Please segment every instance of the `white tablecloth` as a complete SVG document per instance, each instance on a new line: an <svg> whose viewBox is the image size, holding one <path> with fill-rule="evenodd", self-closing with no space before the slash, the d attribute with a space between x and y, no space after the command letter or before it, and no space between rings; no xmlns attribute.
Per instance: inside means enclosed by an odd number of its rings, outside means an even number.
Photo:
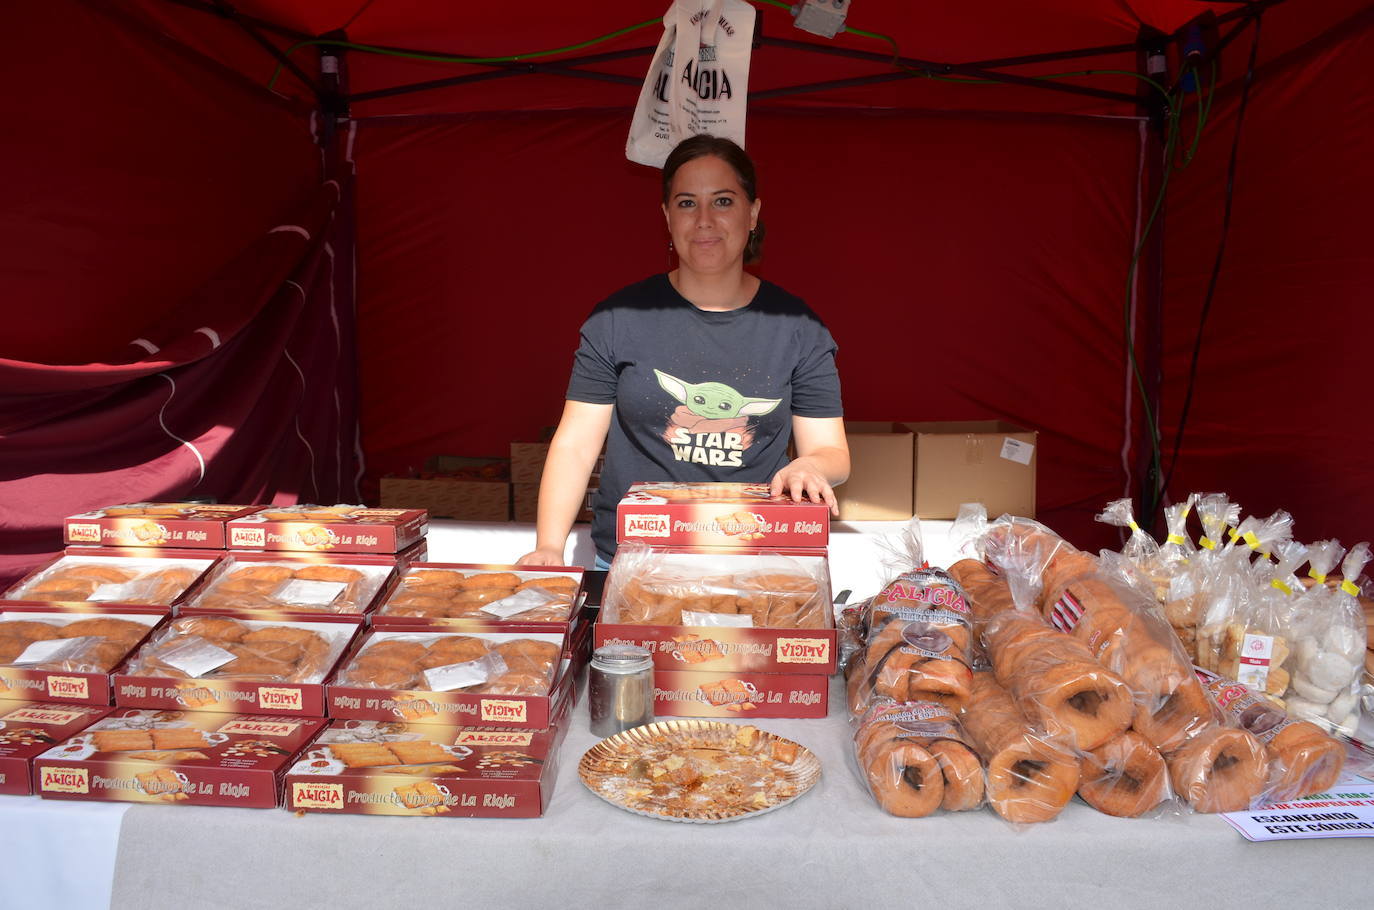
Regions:
<svg viewBox="0 0 1374 910"><path fill-rule="evenodd" d="M410 906L676 908L726 907L785 908L894 907L935 903L944 908L1197 908L1366 907L1374 882L1368 839L1248 843L1219 817L1194 815L1147 820L1111 819L1075 802L1053 823L1015 830L988 810L907 820L889 817L876 808L847 765L848 726L842 719L757 721L759 727L797 740L817 753L824 770L819 784L792 805L754 818L714 826L673 823L635 816L601 801L583 787L575 771L578 758L595 743L583 703L563 747L556 791L544 819L513 820L335 816L218 808L133 806L121 833L113 906L133 910L219 906L245 910L290 907L366 908Z"/></svg>
<svg viewBox="0 0 1374 910"><path fill-rule="evenodd" d="M899 557L892 551L908 522L832 522L829 547L832 588L835 594L846 589L853 591L852 601L878 592L889 578L886 566ZM535 547L534 524L436 520L431 522L428 536L429 560L437 562L455 562L508 564ZM952 521L920 521L926 558L932 565L947 566L957 558L949 534ZM591 567L595 557L587 524L575 525L568 549L569 564Z"/></svg>

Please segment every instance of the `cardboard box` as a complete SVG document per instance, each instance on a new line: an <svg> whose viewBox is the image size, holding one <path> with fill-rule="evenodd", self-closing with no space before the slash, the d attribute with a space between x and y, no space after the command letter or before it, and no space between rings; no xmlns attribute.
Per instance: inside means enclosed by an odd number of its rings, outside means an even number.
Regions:
<svg viewBox="0 0 1374 910"><path fill-rule="evenodd" d="M578 616L584 568L578 567L527 567L491 564L425 563L412 565L371 618L377 628L413 628L438 627L498 632L513 624L538 631L568 633ZM520 586L543 580L556 580L571 587L546 591L537 587L524 593L507 585L487 587L481 584L482 576L513 576ZM442 584L438 580L450 581L455 578L463 578L464 587Z"/></svg>
<svg viewBox="0 0 1374 910"><path fill-rule="evenodd" d="M835 489L839 507L839 519L847 521L864 520L908 520L913 516L914 434L908 429L892 422L845 422L845 428L851 462L850 478Z"/></svg>
<svg viewBox="0 0 1374 910"><path fill-rule="evenodd" d="M227 714L116 709L113 713L61 744L48 749L34 761L34 788L43 798L137 802L168 805L198 805L274 808L282 804L281 774L327 724L321 719L270 716L255 717Z"/></svg>
<svg viewBox="0 0 1374 910"><path fill-rule="evenodd" d="M564 699L572 698L575 681L572 662L564 657L556 668L547 693L534 695L491 694L465 691L461 688L439 691L355 685L347 683L347 671L354 658L379 641L412 640L428 641L443 634L432 630L375 630L359 641L340 666L328 688L329 715L334 718L464 726L480 725L516 729L544 729L556 715ZM558 643L560 652L567 649L566 636L544 633L466 633L493 643L530 638Z"/></svg>
<svg viewBox="0 0 1374 910"><path fill-rule="evenodd" d="M226 525L229 520L251 514L262 506L179 503L135 503L107 507L68 517L64 522L64 540L70 546L165 547L201 549L224 549L226 545Z"/></svg>
<svg viewBox="0 0 1374 910"><path fill-rule="evenodd" d="M622 547L608 576L603 605L594 633L596 647L612 643L630 643L649 649L657 670L701 670L830 675L837 667L837 641L825 551L806 549L775 551L732 549L657 548L636 552ZM731 593L726 588L732 578L776 574L804 574L815 582L816 590L806 607L820 612L824 628L730 626L697 624L669 625L622 622L622 587L633 582L672 593L674 606L702 621L752 623L752 617L700 612L691 609L699 598L708 603ZM758 597L760 592L741 592L747 597Z"/></svg>
<svg viewBox="0 0 1374 910"><path fill-rule="evenodd" d="M548 455L550 445L548 441L533 443L512 442L510 448L510 477L512 484L538 485L542 478L542 471ZM605 452L604 446L594 465L589 485L593 489L598 486L599 476L604 466Z"/></svg>
<svg viewBox="0 0 1374 910"><path fill-rule="evenodd" d="M992 518L1004 513L1024 517L1035 517L1035 489L1038 434L1002 421L972 421L966 422L905 423L916 435L914 474L914 512L923 519L953 519L957 516L960 505L967 502L983 502Z"/></svg>
<svg viewBox="0 0 1374 910"><path fill-rule="evenodd" d="M390 508L424 508L434 517L464 521L506 521L510 519L511 485L505 482L464 480L444 477L424 478L406 478L384 477L380 483L382 506Z"/></svg>
<svg viewBox="0 0 1374 910"><path fill-rule="evenodd" d="M539 484L518 483L513 485L513 520L518 522L533 523L537 521ZM586 523L592 521L592 501L598 489L593 485L585 494L582 505L574 520L578 522ZM590 483L597 484L600 480L594 479Z"/></svg>
<svg viewBox="0 0 1374 910"><path fill-rule="evenodd" d="M356 616L324 614L311 616L310 621L273 622L241 615L229 617L252 630L284 626L304 629L321 636L331 645L318 671L301 681L268 678L217 678L210 676L195 678L159 675L142 669L138 664L147 652L162 645L164 638L174 634L177 624L197 620L197 616L184 617L157 632L114 677L115 704L122 707L145 708L309 717L325 717L325 683L362 627L362 619ZM198 636L183 635L187 640Z"/></svg>
<svg viewBox="0 0 1374 910"><path fill-rule="evenodd" d="M372 509L359 506L337 506L327 507L299 505L284 507L264 507L262 511L228 523L230 549L269 551L288 551L398 554L426 536L428 513L422 509Z"/></svg>
<svg viewBox="0 0 1374 910"><path fill-rule="evenodd" d="M7 600L67 603L95 602L99 605L128 604L174 606L194 595L211 569L224 553L204 550L167 550L121 547L74 547L43 564L13 585L5 595ZM93 577L86 579L84 587L71 591L72 597L68 597L60 590L65 584L54 587L58 575L108 567L135 575L129 581L104 583ZM191 574L169 584L159 574L170 569L188 569ZM84 583L79 580L72 580L73 587Z"/></svg>
<svg viewBox="0 0 1374 910"><path fill-rule="evenodd" d="M324 614L362 615L374 608L396 586L399 557L385 554L315 554L286 551L273 553L240 551L230 551L207 577L197 594L179 607L179 614L227 614L267 620L308 619ZM304 575L276 581L260 576L261 581L250 580L247 575L270 567ZM331 570L344 570L342 574L331 574Z"/></svg>
<svg viewBox="0 0 1374 910"><path fill-rule="evenodd" d="M71 705L110 705L112 698L112 677L138 647L136 643L118 647L125 652L105 671L81 671L0 665L0 699L10 701L39 702L58 702ZM145 625L148 631L141 642L169 615L166 607L121 605L114 607L98 604L68 604L0 602L0 629L7 622L39 622L61 626L88 619L113 619Z"/></svg>
<svg viewBox="0 0 1374 910"><path fill-rule="evenodd" d="M566 707L556 726L540 731L498 730L434 724L401 724L372 721L335 721L289 770L285 778L286 808L296 811L417 816L444 818L479 817L528 818L541 816L549 804L557 777L559 749L568 721Z"/></svg>
<svg viewBox="0 0 1374 910"><path fill-rule="evenodd" d="M38 703L6 705L0 702L0 795L29 795L33 793L32 776L33 759L109 714L112 709L102 706Z"/></svg>
<svg viewBox="0 0 1374 910"><path fill-rule="evenodd" d="M768 484L652 482L632 484L617 508L617 543L635 541L654 546L824 548L828 542L830 510L823 503L795 502L785 497L771 498Z"/></svg>
<svg viewBox="0 0 1374 910"><path fill-rule="evenodd" d="M825 718L828 711L829 677L824 675L767 673L728 673L697 671L669 671L656 668L654 673L655 713L657 717Z"/></svg>

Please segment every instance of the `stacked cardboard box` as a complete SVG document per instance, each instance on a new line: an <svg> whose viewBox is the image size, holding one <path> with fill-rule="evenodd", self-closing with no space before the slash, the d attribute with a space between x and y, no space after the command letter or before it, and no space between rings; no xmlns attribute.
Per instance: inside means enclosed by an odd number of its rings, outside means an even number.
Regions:
<svg viewBox="0 0 1374 910"><path fill-rule="evenodd" d="M513 514L514 520L520 522L536 522L539 489L544 465L548 455L549 443L545 442L512 442L510 447ZM582 507L575 520L579 522L589 522L591 518L592 499L599 487L601 470L604 463L604 451L597 461L589 480Z"/></svg>
<svg viewBox="0 0 1374 910"><path fill-rule="evenodd" d="M595 630L594 646L624 642L648 648L655 661L655 715L663 716L824 717L828 708L828 678L836 669L836 640L826 553L830 512L821 504L770 498L767 484L695 484L658 483L633 485L620 504L617 519L619 548L609 576L602 611Z"/></svg>

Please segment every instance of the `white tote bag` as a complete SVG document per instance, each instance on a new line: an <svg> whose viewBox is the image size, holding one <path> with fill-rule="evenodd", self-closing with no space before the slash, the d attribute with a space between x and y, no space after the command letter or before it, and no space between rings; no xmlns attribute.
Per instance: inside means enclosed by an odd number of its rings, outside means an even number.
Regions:
<svg viewBox="0 0 1374 910"><path fill-rule="evenodd" d="M753 6L741 0L675 0L663 17L664 30L640 94L626 146L627 158L638 163L661 168L671 149L683 139L702 133L726 137L744 146L748 78L756 12Z"/></svg>

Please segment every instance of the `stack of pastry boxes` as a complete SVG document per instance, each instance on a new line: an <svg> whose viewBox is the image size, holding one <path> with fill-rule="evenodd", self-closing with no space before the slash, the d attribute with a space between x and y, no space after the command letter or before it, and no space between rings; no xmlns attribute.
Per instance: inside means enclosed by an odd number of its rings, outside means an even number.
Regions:
<svg viewBox="0 0 1374 910"><path fill-rule="evenodd" d="M471 564L429 563L414 565L372 617L372 629L355 645L329 689L329 711L335 723L287 775L287 807L293 810L446 817L533 817L541 815L552 794L557 752L576 693L576 677L588 649L590 628L580 614L581 568L569 567L529 568Z"/></svg>
<svg viewBox="0 0 1374 910"><path fill-rule="evenodd" d="M609 574L593 646L625 642L647 648L654 658L656 716L766 717L825 717L828 705L828 677L836 670L836 642L827 560L829 512L823 504L770 498L767 484L693 484L664 482L634 484L617 507L618 551Z"/></svg>
<svg viewBox="0 0 1374 910"><path fill-rule="evenodd" d="M193 507L142 503L114 507L69 518L66 539L72 546L13 585L0 603L0 793L25 794L38 790L34 761L111 713L114 676L145 641L162 628L173 609L202 588L206 576L222 554L226 516L250 513L251 507L231 506L196 514Z"/></svg>
<svg viewBox="0 0 1374 910"><path fill-rule="evenodd" d="M351 518L361 507L323 509L145 504L142 518L129 517L136 504L71 518L67 535L95 535L79 526L101 522L101 534L132 533L150 547L168 539L192 541L198 546L235 546L234 523L245 520L257 528L278 527L272 541L290 540L291 519L300 518L309 528L336 521L350 524L349 534L322 537L333 546L294 552L222 550L213 568L173 604L175 617L165 619L113 675L115 712L39 757L34 768L35 784L44 797L267 807L281 805L283 770L325 728L325 680L364 624L364 615L395 583L397 563L423 554L424 516L370 516ZM411 546L404 555L388 548ZM149 521L164 529L153 534Z"/></svg>

